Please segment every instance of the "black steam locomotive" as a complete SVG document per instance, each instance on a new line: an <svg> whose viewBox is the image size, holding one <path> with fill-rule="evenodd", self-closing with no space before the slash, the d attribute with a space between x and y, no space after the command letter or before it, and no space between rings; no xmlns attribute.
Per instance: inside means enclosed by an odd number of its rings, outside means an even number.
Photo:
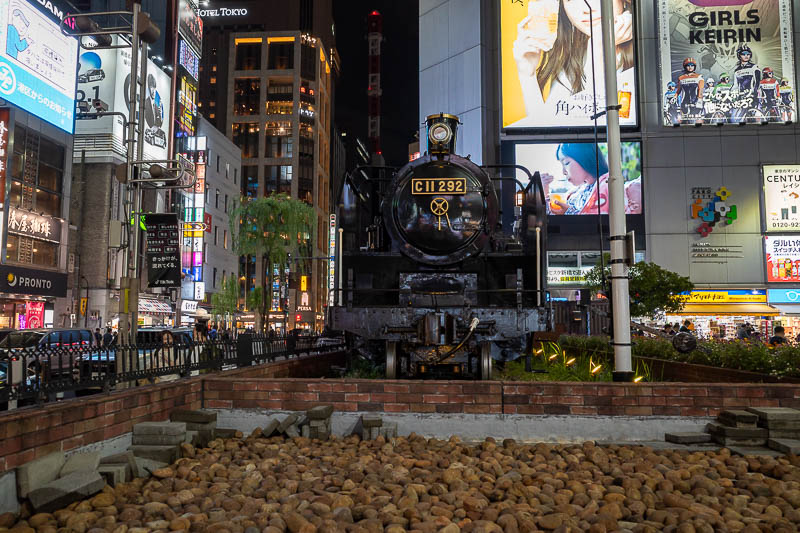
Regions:
<svg viewBox="0 0 800 533"><path fill-rule="evenodd" d="M551 317L545 296L545 273L546 205L539 174L532 175L522 167L507 165L478 166L468 158L455 154L458 117L440 113L427 118L428 153L398 169L387 167L360 167L346 175L338 204L340 254L337 258L338 282L330 312L331 326L361 340L386 355L386 376L455 377L491 379L492 359L503 361L515 359L524 351L533 332L550 330ZM529 176L525 188L514 176L518 168Z"/></svg>

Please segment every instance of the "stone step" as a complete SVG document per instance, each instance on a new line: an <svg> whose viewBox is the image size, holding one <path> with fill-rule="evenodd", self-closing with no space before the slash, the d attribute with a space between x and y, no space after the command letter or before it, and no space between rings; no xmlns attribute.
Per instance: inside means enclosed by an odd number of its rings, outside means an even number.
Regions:
<svg viewBox="0 0 800 533"><path fill-rule="evenodd" d="M757 456L779 457L785 455L781 452L761 446L730 446L729 448L732 453L737 455L746 456L750 455Z"/></svg>
<svg viewBox="0 0 800 533"><path fill-rule="evenodd" d="M132 437L132 445L158 445L162 446L171 445L178 445L186 440L188 432L181 433L183 434L167 435L145 434L134 434Z"/></svg>
<svg viewBox="0 0 800 533"><path fill-rule="evenodd" d="M782 430L784 429L773 429L769 428L768 431L768 438L789 439L796 440L800 440L800 429Z"/></svg>
<svg viewBox="0 0 800 533"><path fill-rule="evenodd" d="M785 421L800 421L800 410L790 408L778 407L749 407L746 410L757 415L760 422Z"/></svg>
<svg viewBox="0 0 800 533"><path fill-rule="evenodd" d="M786 454L796 455L800 455L800 440L786 439L778 439L770 438L767 443L768 447Z"/></svg>
<svg viewBox="0 0 800 533"><path fill-rule="evenodd" d="M160 446L156 445L134 445L129 448L137 458L143 458L170 464L177 460L179 451L178 446L168 446L164 445Z"/></svg>
<svg viewBox="0 0 800 533"><path fill-rule="evenodd" d="M750 438L740 438L728 437L721 434L712 434L713 441L721 445L728 447L736 446L741 447L754 447L765 446L767 441L766 437L762 438L758 437Z"/></svg>
<svg viewBox="0 0 800 533"><path fill-rule="evenodd" d="M717 420L723 425L735 427L756 427L759 418L756 414L743 410L725 410L718 415Z"/></svg>
<svg viewBox="0 0 800 533"><path fill-rule="evenodd" d="M185 410L181 409L179 410L173 410L170 414L170 420L174 422L181 422L199 424L216 423L217 419L217 413L215 412L200 410Z"/></svg>
<svg viewBox="0 0 800 533"><path fill-rule="evenodd" d="M86 453L76 453L67 458L67 459L59 474L59 477L63 477L73 472L85 470L97 470L100 463L100 452L88 452Z"/></svg>
<svg viewBox="0 0 800 533"><path fill-rule="evenodd" d="M141 422L133 426L133 435L181 435L186 433L186 424L183 422Z"/></svg>
<svg viewBox="0 0 800 533"><path fill-rule="evenodd" d="M730 438L739 439L757 439L761 438L766 439L768 436L768 430L765 428L760 428L756 427L752 428L743 428L727 426L715 423L709 423L706 428L712 435L719 435Z"/></svg>
<svg viewBox="0 0 800 533"><path fill-rule="evenodd" d="M789 430L800 431L800 420L766 420L758 422L760 426L767 428L771 430Z"/></svg>
<svg viewBox="0 0 800 533"><path fill-rule="evenodd" d="M187 431L212 431L217 428L217 423L215 420L214 422L204 423L198 423L186 422Z"/></svg>
<svg viewBox="0 0 800 533"><path fill-rule="evenodd" d="M74 502L84 499L101 491L106 483L103 477L96 471L76 471L66 476L51 482L30 492L29 499L34 509L38 512L51 512L65 507Z"/></svg>
<svg viewBox="0 0 800 533"><path fill-rule="evenodd" d="M66 462L66 457L64 452L55 452L21 465L17 469L17 475L18 494L20 498L27 498L30 492L39 488L57 479L62 468Z"/></svg>
<svg viewBox="0 0 800 533"><path fill-rule="evenodd" d="M688 432L682 433L665 433L665 441L680 444L693 444L708 443L713 442L710 433Z"/></svg>

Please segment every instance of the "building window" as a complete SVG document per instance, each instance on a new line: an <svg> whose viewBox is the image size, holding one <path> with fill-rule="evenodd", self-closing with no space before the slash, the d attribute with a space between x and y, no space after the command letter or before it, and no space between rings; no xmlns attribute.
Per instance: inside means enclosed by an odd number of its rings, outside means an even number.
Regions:
<svg viewBox="0 0 800 533"><path fill-rule="evenodd" d="M10 205L32 210L50 216L61 217L61 197L65 151L64 147L20 125L15 125L14 150L11 160L11 184L9 198Z"/></svg>
<svg viewBox="0 0 800 533"><path fill-rule="evenodd" d="M210 82L212 84L216 84L217 80L216 77L211 77Z"/></svg>
<svg viewBox="0 0 800 533"><path fill-rule="evenodd" d="M213 288L216 288L217 286L217 272L218 270L215 266L213 269L213 277L212 284Z"/></svg>
<svg viewBox="0 0 800 533"><path fill-rule="evenodd" d="M223 245L224 249L228 250L228 233L226 229L224 229L223 232Z"/></svg>
<svg viewBox="0 0 800 533"><path fill-rule="evenodd" d="M258 193L259 180L258 179L258 166L242 166L243 173L242 186L242 195L248 198L253 198L257 197Z"/></svg>
<svg viewBox="0 0 800 533"><path fill-rule="evenodd" d="M251 78L234 79L234 115L242 116L249 115L255 115L259 114L260 87L260 80Z"/></svg>
<svg viewBox="0 0 800 533"><path fill-rule="evenodd" d="M218 209L219 207L220 192L219 189L216 189L215 192L215 208Z"/></svg>
<svg viewBox="0 0 800 533"><path fill-rule="evenodd" d="M220 171L220 157L218 154L216 157L216 172L219 173Z"/></svg>
<svg viewBox="0 0 800 533"><path fill-rule="evenodd" d="M304 44L301 47L301 77L309 80L316 81L316 74L317 62L316 64L317 51L315 47Z"/></svg>
<svg viewBox="0 0 800 533"><path fill-rule="evenodd" d="M294 42L274 42L269 44L269 51L268 68L271 70L279 70L294 69Z"/></svg>
<svg viewBox="0 0 800 533"><path fill-rule="evenodd" d="M45 267L54 268L58 266L58 254L59 244L48 242L12 234L8 234L7 238L6 259L11 262L31 264Z"/></svg>
<svg viewBox="0 0 800 533"><path fill-rule="evenodd" d="M225 178L228 179L229 179L230 164L227 161L225 164Z"/></svg>
<svg viewBox="0 0 800 533"><path fill-rule="evenodd" d="M234 168L234 185L238 185L238 168Z"/></svg>
<svg viewBox="0 0 800 533"><path fill-rule="evenodd" d="M258 158L258 149L259 127L258 123L233 123L233 142L242 150L242 158Z"/></svg>
<svg viewBox="0 0 800 533"><path fill-rule="evenodd" d="M229 199L228 194L225 194L224 201L224 212L227 213L228 213L228 203Z"/></svg>
<svg viewBox="0 0 800 533"><path fill-rule="evenodd" d="M283 157L290 158L293 154L293 142L291 122L268 122L265 129L266 141L266 157Z"/></svg>
<svg viewBox="0 0 800 533"><path fill-rule="evenodd" d="M218 226L215 225L214 228L214 245L217 246L218 244Z"/></svg>
<svg viewBox="0 0 800 533"><path fill-rule="evenodd" d="M313 161L305 159L300 162L299 172L298 193L298 199L303 201L313 206L313 188L314 180Z"/></svg>
<svg viewBox="0 0 800 533"><path fill-rule="evenodd" d="M261 50L261 43L259 38L259 42L236 42L235 63L235 70L260 70Z"/></svg>
<svg viewBox="0 0 800 533"><path fill-rule="evenodd" d="M274 193L278 193L291 194L292 166L288 165L267 165L265 168L265 196Z"/></svg>

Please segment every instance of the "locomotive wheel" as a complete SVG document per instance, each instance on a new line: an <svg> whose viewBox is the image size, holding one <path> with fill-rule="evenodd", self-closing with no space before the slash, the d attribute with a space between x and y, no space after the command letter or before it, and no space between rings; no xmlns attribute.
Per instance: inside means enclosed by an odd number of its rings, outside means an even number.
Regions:
<svg viewBox="0 0 800 533"><path fill-rule="evenodd" d="M480 344L479 370L480 380L490 380L492 372L492 359L490 354L491 350L490 351L491 346L489 342L485 342Z"/></svg>
<svg viewBox="0 0 800 533"><path fill-rule="evenodd" d="M396 347L397 342L386 342L386 379L397 379L398 369L398 360Z"/></svg>

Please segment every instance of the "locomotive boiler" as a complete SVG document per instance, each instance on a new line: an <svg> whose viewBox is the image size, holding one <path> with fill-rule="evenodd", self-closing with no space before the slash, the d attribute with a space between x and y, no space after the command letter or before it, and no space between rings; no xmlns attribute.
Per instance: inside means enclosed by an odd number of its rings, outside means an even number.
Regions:
<svg viewBox="0 0 800 533"><path fill-rule="evenodd" d="M455 153L459 117L442 113L427 117L427 153L399 169L392 167L358 167L346 175L338 200L339 250L336 263L338 284L329 308L331 327L385 354L386 377L458 377L490 380L493 362L513 360L523 353L533 332L550 330L551 316L545 292L546 205L540 177L516 165L479 165ZM517 171L526 175L526 184L516 178Z"/></svg>

